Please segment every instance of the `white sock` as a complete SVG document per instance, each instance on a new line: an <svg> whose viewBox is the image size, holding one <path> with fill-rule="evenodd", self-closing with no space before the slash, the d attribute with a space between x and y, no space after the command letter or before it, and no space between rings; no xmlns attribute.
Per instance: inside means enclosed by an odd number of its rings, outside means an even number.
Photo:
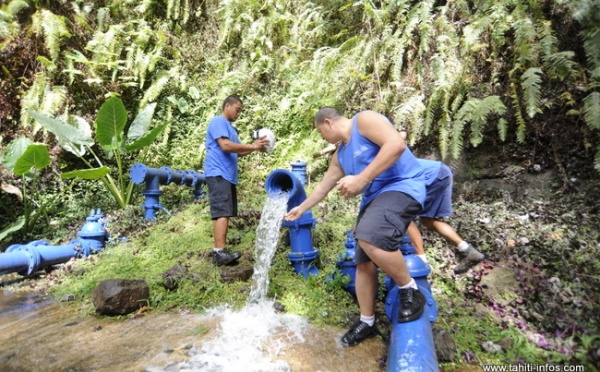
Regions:
<svg viewBox="0 0 600 372"><path fill-rule="evenodd" d="M462 252L465 252L469 247L469 243L465 241L462 241L462 242L458 244L457 249Z"/></svg>
<svg viewBox="0 0 600 372"><path fill-rule="evenodd" d="M360 316L360 321L365 323L372 327L374 325L375 321L375 315L369 316L364 316L362 313Z"/></svg>
<svg viewBox="0 0 600 372"><path fill-rule="evenodd" d="M409 288L418 289L418 287L415 281L411 277L411 281L407 284L403 286L397 286L401 289L407 289Z"/></svg>
<svg viewBox="0 0 600 372"><path fill-rule="evenodd" d="M213 248L213 251L217 252L222 250L225 248Z"/></svg>
<svg viewBox="0 0 600 372"><path fill-rule="evenodd" d="M425 254L418 254L417 256L422 259L425 264L428 264L427 258Z"/></svg>

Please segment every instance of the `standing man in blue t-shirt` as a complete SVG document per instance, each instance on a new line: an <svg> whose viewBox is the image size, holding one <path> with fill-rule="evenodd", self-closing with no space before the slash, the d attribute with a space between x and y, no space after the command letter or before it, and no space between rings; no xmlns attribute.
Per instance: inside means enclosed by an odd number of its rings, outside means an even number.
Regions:
<svg viewBox="0 0 600 372"><path fill-rule="evenodd" d="M425 199L425 185L422 168L398 132L387 118L373 111L363 111L350 118L345 117L334 107L324 107L319 110L314 119L315 128L325 140L332 144L339 143L325 174L310 196L298 206L291 209L284 218L289 221L297 220L304 213L324 199L331 190L337 189L343 197L348 198L363 194L355 230L357 244L355 253L356 269L356 293L360 311L360 318L341 339L343 347L353 346L375 335L375 301L378 289L377 268L381 269L395 281L399 288L398 322L408 322L419 318L423 313L426 300L409 273L402 254L398 248L409 224L421 209Z"/></svg>
<svg viewBox="0 0 600 372"><path fill-rule="evenodd" d="M236 95L231 95L223 101L221 115L215 116L209 123L206 135L206 147L207 151L204 163L204 171L205 179L208 189L211 216L213 223L213 238L214 242L212 256L213 262L218 266L234 264L242 255L238 252L231 252L226 247L226 242L229 219L237 216L237 198L236 187L238 183L238 157L257 151L265 152L269 141L264 137L259 138L251 144L241 144L236 130L231 123L238 119L243 109L243 101Z"/></svg>

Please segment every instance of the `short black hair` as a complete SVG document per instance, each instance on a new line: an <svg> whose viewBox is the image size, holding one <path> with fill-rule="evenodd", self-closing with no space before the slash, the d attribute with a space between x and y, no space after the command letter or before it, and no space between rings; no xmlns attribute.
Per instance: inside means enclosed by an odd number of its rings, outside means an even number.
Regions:
<svg viewBox="0 0 600 372"><path fill-rule="evenodd" d="M238 103L242 105L244 104L239 96L234 94L229 96L224 100L222 105L222 109L224 109L227 104L234 104Z"/></svg>
<svg viewBox="0 0 600 372"><path fill-rule="evenodd" d="M314 123L317 124L323 124L325 119L332 119L334 120L339 118L343 116L342 115L339 110L333 107L327 106L320 108L319 110L316 114L314 118Z"/></svg>

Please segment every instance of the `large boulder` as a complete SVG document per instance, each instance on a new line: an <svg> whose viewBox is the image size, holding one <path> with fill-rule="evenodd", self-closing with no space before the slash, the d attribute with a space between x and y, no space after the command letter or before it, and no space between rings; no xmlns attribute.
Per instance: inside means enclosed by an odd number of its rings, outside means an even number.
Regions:
<svg viewBox="0 0 600 372"><path fill-rule="evenodd" d="M92 292L92 300L97 312L104 315L125 315L137 310L148 304L149 296L149 286L145 281L141 280L110 279L102 281Z"/></svg>

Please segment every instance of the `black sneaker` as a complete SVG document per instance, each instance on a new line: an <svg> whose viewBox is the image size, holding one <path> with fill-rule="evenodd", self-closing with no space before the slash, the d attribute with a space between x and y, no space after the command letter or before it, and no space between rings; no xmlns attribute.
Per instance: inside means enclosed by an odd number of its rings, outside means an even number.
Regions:
<svg viewBox="0 0 600 372"><path fill-rule="evenodd" d="M218 251L213 250L211 254L213 263L218 266L230 265L235 263L241 256L241 253L237 252L231 252L225 248Z"/></svg>
<svg viewBox="0 0 600 372"><path fill-rule="evenodd" d="M418 319L422 315L424 311L424 307L426 303L426 299L419 289L409 288L405 289L400 289L398 295L399 300L398 319L398 323L409 322Z"/></svg>
<svg viewBox="0 0 600 372"><path fill-rule="evenodd" d="M459 263L454 269L455 274L459 274L463 273L467 271L472 267L479 263L485 258L484 255L477 250L470 244L466 251L458 251L457 256Z"/></svg>
<svg viewBox="0 0 600 372"><path fill-rule="evenodd" d="M349 331L345 333L341 339L342 347L349 347L354 346L368 338L375 336L376 332L375 325L371 326L364 322L360 321L353 325Z"/></svg>

